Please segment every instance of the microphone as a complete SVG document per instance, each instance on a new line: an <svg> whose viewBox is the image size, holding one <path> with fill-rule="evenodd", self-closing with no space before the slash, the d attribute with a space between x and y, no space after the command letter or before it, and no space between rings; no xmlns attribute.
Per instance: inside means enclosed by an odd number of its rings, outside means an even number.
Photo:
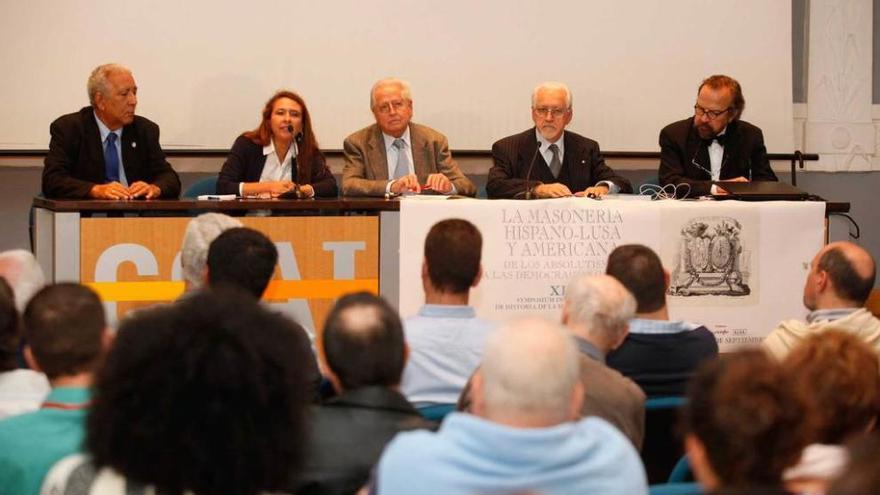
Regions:
<svg viewBox="0 0 880 495"><path fill-rule="evenodd" d="M292 144L294 148L294 155L291 160L291 173L294 184L295 197L298 199L302 198L302 194L298 178L298 165L297 161L298 151L298 142L301 141L301 133L294 134L294 126L290 123L287 127L287 129L290 134L294 135L294 139Z"/></svg>
<svg viewBox="0 0 880 495"><path fill-rule="evenodd" d="M530 201L531 197L531 187L529 187L530 176L542 144L540 141L536 140L537 147L531 159L528 170L527 169L526 182L525 199Z"/></svg>

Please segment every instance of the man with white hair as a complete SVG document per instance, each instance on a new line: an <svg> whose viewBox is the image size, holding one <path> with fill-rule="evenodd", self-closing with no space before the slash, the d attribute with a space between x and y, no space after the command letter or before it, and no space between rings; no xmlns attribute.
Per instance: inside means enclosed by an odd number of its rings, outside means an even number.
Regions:
<svg viewBox="0 0 880 495"><path fill-rule="evenodd" d="M579 418L585 390L580 378L580 357L575 343L559 325L533 317L509 323L488 337L482 365L472 381L473 414L455 413L448 415L438 433L420 432L400 433L387 447L377 467L375 480L378 494L412 493L414 485L422 494L523 493L561 493L647 494L644 470L634 448L619 431L598 417Z"/></svg>
<svg viewBox="0 0 880 495"><path fill-rule="evenodd" d="M21 249L0 252L0 277L4 278L12 288L15 300L15 305L19 313L23 312L30 298L45 285L45 278L42 270L33 254L29 251Z"/></svg>
<svg viewBox="0 0 880 495"><path fill-rule="evenodd" d="M207 258L210 245L221 233L229 229L243 226L239 220L220 213L206 213L198 216L188 222L183 239L180 259L185 288L185 292L190 292L201 288L205 283L207 271Z"/></svg>
<svg viewBox="0 0 880 495"><path fill-rule="evenodd" d="M581 354L581 376L586 392L582 412L584 416L594 415L605 419L622 431L637 448L641 448L644 435L645 405L646 396L636 383L606 365L605 356L622 344L628 333L629 320L635 315L636 301L626 288L616 279L607 275L583 275L571 281L566 290L562 314L562 322L574 336L578 348Z"/></svg>
<svg viewBox="0 0 880 495"><path fill-rule="evenodd" d="M379 196L418 193L428 189L438 194L474 196L476 192L475 186L460 170L450 153L447 138L442 134L426 126L412 123L413 105L410 84L406 81L394 78L387 78L376 82L370 91L370 106L376 122L348 136L343 143L345 162L343 173L343 196Z"/></svg>
<svg viewBox="0 0 880 495"><path fill-rule="evenodd" d="M117 64L105 64L94 69L86 83L90 104L79 111L59 117L50 126L51 139L45 160L42 181L42 192L47 198L94 199L107 199L124 200L130 199L177 198L180 191L180 179L167 161L159 143L159 127L151 121L135 114L138 89L130 69Z"/></svg>
<svg viewBox="0 0 880 495"><path fill-rule="evenodd" d="M573 196L601 197L609 193L632 193L632 186L628 180L618 175L604 162L597 142L575 133L565 130L573 115L571 92L565 84L557 82L544 82L533 90L531 102L531 114L535 127L500 140L493 144L492 151L494 164L488 174L487 189L489 198L552 198Z"/></svg>

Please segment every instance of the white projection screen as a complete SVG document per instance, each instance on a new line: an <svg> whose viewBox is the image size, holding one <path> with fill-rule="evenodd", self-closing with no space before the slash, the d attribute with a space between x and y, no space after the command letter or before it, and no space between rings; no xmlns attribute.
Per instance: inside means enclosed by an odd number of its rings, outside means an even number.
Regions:
<svg viewBox="0 0 880 495"><path fill-rule="evenodd" d="M699 80L712 73L727 73L742 82L747 103L744 119L763 128L769 152L792 152L791 9L790 0L565 0L554 2L503 0L394 1L390 0L250 1L197 0L122 2L32 0L4 3L0 27L0 50L4 64L0 87L0 150L46 149L49 122L87 104L85 82L92 67L112 60L132 67L139 89L139 112L162 126L161 142L166 149L227 149L238 134L257 125L262 105L276 89L289 88L301 93L308 103L322 149L341 149L344 136L372 122L368 102L369 88L376 79L392 75L412 81L416 120L444 132L455 150L487 150L496 139L530 127L529 99L532 88L542 80L566 81L574 94L574 118L570 129L598 140L604 151L658 151L657 134L665 124L691 115Z"/></svg>

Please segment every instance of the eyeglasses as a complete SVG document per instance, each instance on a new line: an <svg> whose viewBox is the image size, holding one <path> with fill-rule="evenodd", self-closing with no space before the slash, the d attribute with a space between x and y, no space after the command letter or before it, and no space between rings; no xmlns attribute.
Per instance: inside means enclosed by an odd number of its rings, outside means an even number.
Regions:
<svg viewBox="0 0 880 495"><path fill-rule="evenodd" d="M542 117L551 116L554 118L558 118L562 116L570 110L567 109L559 108L541 107L533 108L533 110L537 115Z"/></svg>
<svg viewBox="0 0 880 495"><path fill-rule="evenodd" d="M705 116L708 120L713 120L717 118L731 110L731 107L723 110L712 110L706 109L698 105L694 105L695 115L701 117Z"/></svg>
<svg viewBox="0 0 880 495"><path fill-rule="evenodd" d="M388 114L392 112L392 108L396 112L400 112L408 103L404 100L398 100L394 101L388 102L382 105L378 105L376 108L377 111L382 114Z"/></svg>

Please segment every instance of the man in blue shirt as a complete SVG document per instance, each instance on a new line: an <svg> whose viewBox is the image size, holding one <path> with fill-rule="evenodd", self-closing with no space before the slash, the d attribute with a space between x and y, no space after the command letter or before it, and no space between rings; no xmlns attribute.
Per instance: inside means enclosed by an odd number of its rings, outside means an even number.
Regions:
<svg viewBox="0 0 880 495"><path fill-rule="evenodd" d="M425 296L425 303L417 314L404 322L405 334L410 353L401 384L401 390L408 399L418 406L455 403L469 378L480 362L486 337L495 328L492 323L476 317L474 308L468 305L470 289L478 284L482 275L481 259L482 237L478 229L468 221L460 219L447 219L435 224L428 233L424 246L424 258L421 274Z"/></svg>
<svg viewBox="0 0 880 495"><path fill-rule="evenodd" d="M645 474L636 450L623 434L599 417L580 418L585 386L580 377L580 354L573 338L558 325L542 319L533 318L510 323L489 336L481 367L472 380L472 414L454 413L446 417L438 433L422 432L400 433L387 447L377 467L375 483L379 494L413 493L414 489L420 494L533 493L555 494L590 493L638 495L647 493Z"/></svg>
<svg viewBox="0 0 880 495"><path fill-rule="evenodd" d="M31 299L24 313L25 359L32 368L48 375L52 390L38 411L0 420L0 495L27 495L39 493L44 476L54 463L66 456L80 450L84 434L84 421L90 398L89 390L96 370L109 347L111 339L106 327L103 307L95 292L79 284L63 283L44 288Z"/></svg>

